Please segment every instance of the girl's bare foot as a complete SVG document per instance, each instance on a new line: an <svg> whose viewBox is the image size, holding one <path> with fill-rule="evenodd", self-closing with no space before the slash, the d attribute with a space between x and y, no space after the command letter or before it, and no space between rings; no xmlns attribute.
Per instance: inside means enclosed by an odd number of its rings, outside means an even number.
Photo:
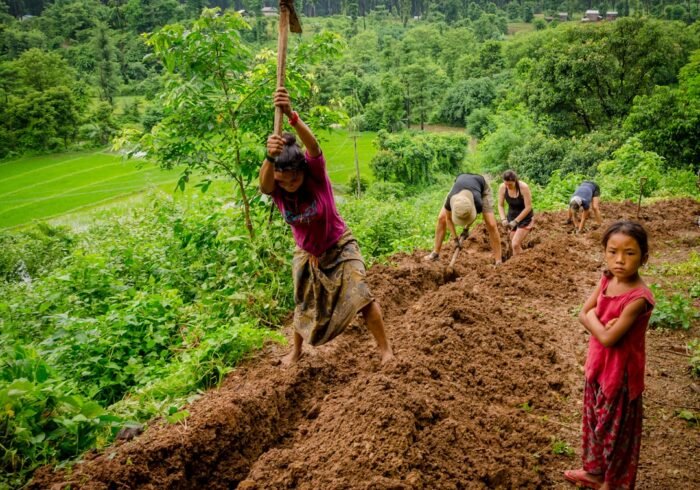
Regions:
<svg viewBox="0 0 700 490"><path fill-rule="evenodd" d="M596 490L600 489L604 487L607 488L604 484L602 476L586 472L585 470L581 469L575 470L568 470L564 472L565 479L578 487L582 486Z"/></svg>

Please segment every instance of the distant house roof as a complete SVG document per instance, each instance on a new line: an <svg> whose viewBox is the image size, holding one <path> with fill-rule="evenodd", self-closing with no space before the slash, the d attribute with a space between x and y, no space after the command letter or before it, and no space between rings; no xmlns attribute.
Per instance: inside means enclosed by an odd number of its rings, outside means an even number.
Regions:
<svg viewBox="0 0 700 490"><path fill-rule="evenodd" d="M264 14L277 14L278 12L278 11L276 7L263 7L260 11Z"/></svg>
<svg viewBox="0 0 700 490"><path fill-rule="evenodd" d="M585 13L585 15L599 15L599 10L587 10Z"/></svg>
<svg viewBox="0 0 700 490"><path fill-rule="evenodd" d="M614 11L609 11L608 10L607 15L618 15L618 12Z"/></svg>

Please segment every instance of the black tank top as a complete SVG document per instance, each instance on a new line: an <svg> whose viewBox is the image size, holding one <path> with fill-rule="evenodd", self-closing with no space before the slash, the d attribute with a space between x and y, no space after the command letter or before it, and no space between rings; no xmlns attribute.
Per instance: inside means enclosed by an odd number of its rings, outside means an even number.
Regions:
<svg viewBox="0 0 700 490"><path fill-rule="evenodd" d="M507 217L508 221L514 220L525 208L525 202L520 189L519 182L516 182L517 197L512 197L509 195L508 188L505 189L505 198L508 204L508 212ZM527 216L520 222L520 226L525 226L530 223L533 217L533 211L531 210Z"/></svg>

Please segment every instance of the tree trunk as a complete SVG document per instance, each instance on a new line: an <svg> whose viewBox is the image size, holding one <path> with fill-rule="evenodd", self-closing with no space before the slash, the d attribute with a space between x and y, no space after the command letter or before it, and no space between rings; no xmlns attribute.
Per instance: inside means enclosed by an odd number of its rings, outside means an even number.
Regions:
<svg viewBox="0 0 700 490"><path fill-rule="evenodd" d="M239 186L244 207L244 216L247 230L248 230L251 240L255 239L255 234L250 215L250 204L247 195L245 187L244 179L240 172L239 172L233 176ZM240 154L240 150L236 148L236 158L239 170L241 166Z"/></svg>
<svg viewBox="0 0 700 490"><path fill-rule="evenodd" d="M236 176L235 179L239 186L243 202L244 208L244 214L246 227L250 236L251 240L255 239L255 234L254 230L250 216L250 205L247 196L242 176Z"/></svg>

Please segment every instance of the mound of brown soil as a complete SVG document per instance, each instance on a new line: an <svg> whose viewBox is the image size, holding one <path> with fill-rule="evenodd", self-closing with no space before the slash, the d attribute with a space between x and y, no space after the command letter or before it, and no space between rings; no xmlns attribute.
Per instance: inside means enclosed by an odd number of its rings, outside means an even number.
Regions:
<svg viewBox="0 0 700 490"><path fill-rule="evenodd" d="M297 366L285 369L278 365L283 348L274 345L236 370L220 389L211 391L187 409L192 415L183 423L171 426L155 420L142 436L90 456L69 473L45 468L38 472L29 488L130 488L281 488L566 488L560 470L579 465L578 460L552 452L554 441L578 448L582 373L587 337L574 316L598 280L602 266L599 242L602 228L577 236L564 224L564 213L539 214L525 253L497 268L491 265L485 229L477 227L454 269L448 268L450 248L439 263L422 263L420 254L396 257L393 266L373 266L368 277L381 305L398 360L382 369L372 341L364 328L357 324L327 346L308 350ZM671 349L683 344L682 333L649 334L649 390L667 412L647 408L640 488L700 488L698 431L673 417L673 406L700 406L700 395L691 390L683 356L660 356L668 366L655 361L657 345ZM682 261L700 242L698 202L675 200L642 208L642 218L657 252L673 251ZM635 204L603 204L605 220L635 217Z"/></svg>

